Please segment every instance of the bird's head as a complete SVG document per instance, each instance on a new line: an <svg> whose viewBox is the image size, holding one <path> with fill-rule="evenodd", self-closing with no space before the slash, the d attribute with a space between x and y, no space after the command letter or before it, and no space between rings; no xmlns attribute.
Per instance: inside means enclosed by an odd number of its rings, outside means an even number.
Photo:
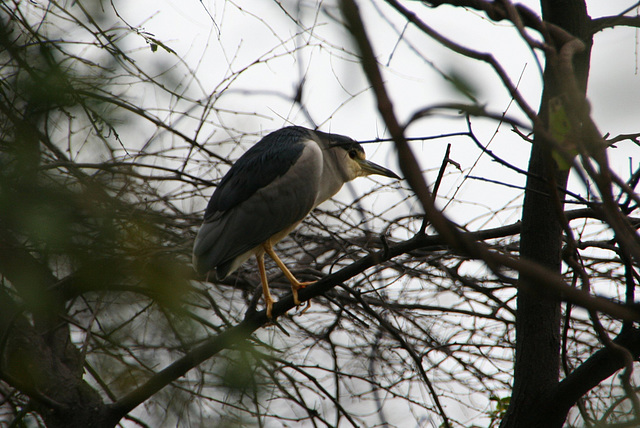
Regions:
<svg viewBox="0 0 640 428"><path fill-rule="evenodd" d="M346 176L345 182L360 177L371 175L380 175L392 178L400 179L400 177L392 171L366 159L366 155L364 150L358 142L348 137L336 134L329 134L315 131L325 142L327 149L333 153L335 161L339 166L339 168Z"/></svg>

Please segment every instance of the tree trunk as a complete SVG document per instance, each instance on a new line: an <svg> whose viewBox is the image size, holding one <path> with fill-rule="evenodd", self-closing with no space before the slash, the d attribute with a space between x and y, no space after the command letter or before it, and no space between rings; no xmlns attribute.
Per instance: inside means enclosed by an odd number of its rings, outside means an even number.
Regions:
<svg viewBox="0 0 640 428"><path fill-rule="evenodd" d="M546 295L540 291L541 287L522 274L519 279L521 286L517 296L516 329L516 348L513 390L509 408L501 425L502 428L519 427L562 427L567 414L549 411L554 405L547 400L558 386L560 361L560 326L561 316L559 299L555 296ZM549 148L539 138L535 138L531 153L523 208L520 250L521 257L534 261L556 272L560 272L561 264L562 228L558 213L564 198L561 190L554 195L557 189L566 189L568 171L559 171ZM587 50L573 61L578 79L585 91L589 67L591 40L586 6L583 0L542 0L543 20L556 24L585 42ZM558 83L556 71L547 61L544 74L544 87L539 113L543 123L547 124L549 100L560 95L563 90ZM554 420L549 420L549 414L555 414Z"/></svg>
<svg viewBox="0 0 640 428"><path fill-rule="evenodd" d="M26 252L20 250L16 240L0 227L0 271L24 297L24 306L16 305L12 297L0 290L0 335L2 342L0 353L0 378L30 398L29 407L41 416L48 428L63 428L87 427L104 428L113 427L117 421L108 417L108 408L99 393L83 379L84 363L81 353L72 342L69 326L59 314L64 314L62 301L51 289L56 280L44 264L40 263Z"/></svg>

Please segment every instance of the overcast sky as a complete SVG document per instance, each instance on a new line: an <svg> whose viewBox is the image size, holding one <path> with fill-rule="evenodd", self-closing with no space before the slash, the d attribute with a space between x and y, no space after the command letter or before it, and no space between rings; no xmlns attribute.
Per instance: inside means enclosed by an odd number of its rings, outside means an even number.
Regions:
<svg viewBox="0 0 640 428"><path fill-rule="evenodd" d="M202 138L221 139L245 133L256 133L250 144L266 132L288 124L311 126L365 140L386 136L368 85L352 53L354 49L348 36L336 21L340 14L333 1L322 2L323 11L318 14L315 2L227 1L150 1L125 2L119 10L129 24L148 32L171 48L195 71L202 89L192 81L183 82L195 97L204 97L225 89L216 106L249 113L245 115L221 114L218 118L221 128L199 134ZM399 119L405 122L419 108L463 98L436 71L458 74L475 88L478 101L496 114L506 110L511 102L508 95L489 67L452 54L411 27L404 29L404 21L382 4L359 1L366 26L380 61L384 66L385 78ZM640 84L637 29L600 31L595 38L589 93L595 119L603 133L617 134L638 132ZM447 207L447 214L462 224L467 224L477 216L494 211L506 205L518 205L519 191L464 178L468 175L481 176L515 185L524 185L524 177L498 166L480 153L468 138L451 138L424 143L413 143L414 150L432 183L448 142L453 143L451 157L460 164L464 172L451 171L439 194L467 204L464 212L455 209L455 203ZM534 108L538 105L540 93L540 69L532 53L508 24L490 24L481 14L444 7L428 9L415 2L407 2L423 20L450 38L471 48L492 53L500 61ZM501 157L521 168L527 168L529 146L503 126L495 137L496 123L477 119L472 121L480 139ZM429 136L466 130L464 120L434 117L421 120L409 128L408 136ZM169 66L176 61L176 57L160 49L153 54L141 37L130 36L127 40L131 48L139 47L138 60ZM627 175L630 156L637 164L639 149L629 142L610 152L612 166L623 176ZM634 1L589 1L589 13L593 18L619 12ZM365 147L373 160L398 170L391 144ZM290 99L303 75L305 79L303 101L314 123ZM517 210L505 212L499 223L517 220ZM523 119L523 115L511 104L507 114ZM584 194L584 186L573 180L572 189ZM524 2L536 11L539 3L529 0ZM294 23L292 17L302 22L304 29Z"/></svg>

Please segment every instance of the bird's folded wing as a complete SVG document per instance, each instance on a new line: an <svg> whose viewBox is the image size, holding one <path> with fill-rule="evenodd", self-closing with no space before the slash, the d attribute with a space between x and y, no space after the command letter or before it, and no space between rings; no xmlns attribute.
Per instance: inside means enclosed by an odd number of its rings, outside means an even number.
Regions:
<svg viewBox="0 0 640 428"><path fill-rule="evenodd" d="M214 205L210 204L205 221L199 232L194 245L194 262L199 272L206 272L222 264L227 263L260 245L271 237L289 229L300 221L313 209L322 171L322 152L315 142L307 140L302 143L303 149L298 158L292 165L288 166L285 172L255 190L250 195L244 194L242 201L230 207L228 200L238 199L237 194L247 191L237 186L243 186L243 180L235 179L228 180L216 192L222 192L227 197L219 199ZM250 163L246 163L243 168L250 167ZM249 171L251 175L260 171ZM222 207L227 209L214 209Z"/></svg>

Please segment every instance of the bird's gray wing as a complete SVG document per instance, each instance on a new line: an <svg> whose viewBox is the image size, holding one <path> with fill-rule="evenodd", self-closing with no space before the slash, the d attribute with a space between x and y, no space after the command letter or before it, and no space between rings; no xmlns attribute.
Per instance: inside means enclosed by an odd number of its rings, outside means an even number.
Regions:
<svg viewBox="0 0 640 428"><path fill-rule="evenodd" d="M303 142L310 138L309 129L293 126L281 129L271 133L263 138L240 157L220 182L209 202L205 214L205 221L236 206L251 196L259 189L264 187L286 172L300 157L305 146Z"/></svg>
<svg viewBox="0 0 640 428"><path fill-rule="evenodd" d="M194 264L199 272L203 273L215 268L223 266L218 273L221 277L229 273L228 268L235 258L251 250L276 234L294 225L303 219L313 208L318 190L322 167L322 152L315 142L308 140L299 141L295 143L271 150L259 150L242 157L227 174L214 194L207 209L204 222L198 234L194 247Z"/></svg>

